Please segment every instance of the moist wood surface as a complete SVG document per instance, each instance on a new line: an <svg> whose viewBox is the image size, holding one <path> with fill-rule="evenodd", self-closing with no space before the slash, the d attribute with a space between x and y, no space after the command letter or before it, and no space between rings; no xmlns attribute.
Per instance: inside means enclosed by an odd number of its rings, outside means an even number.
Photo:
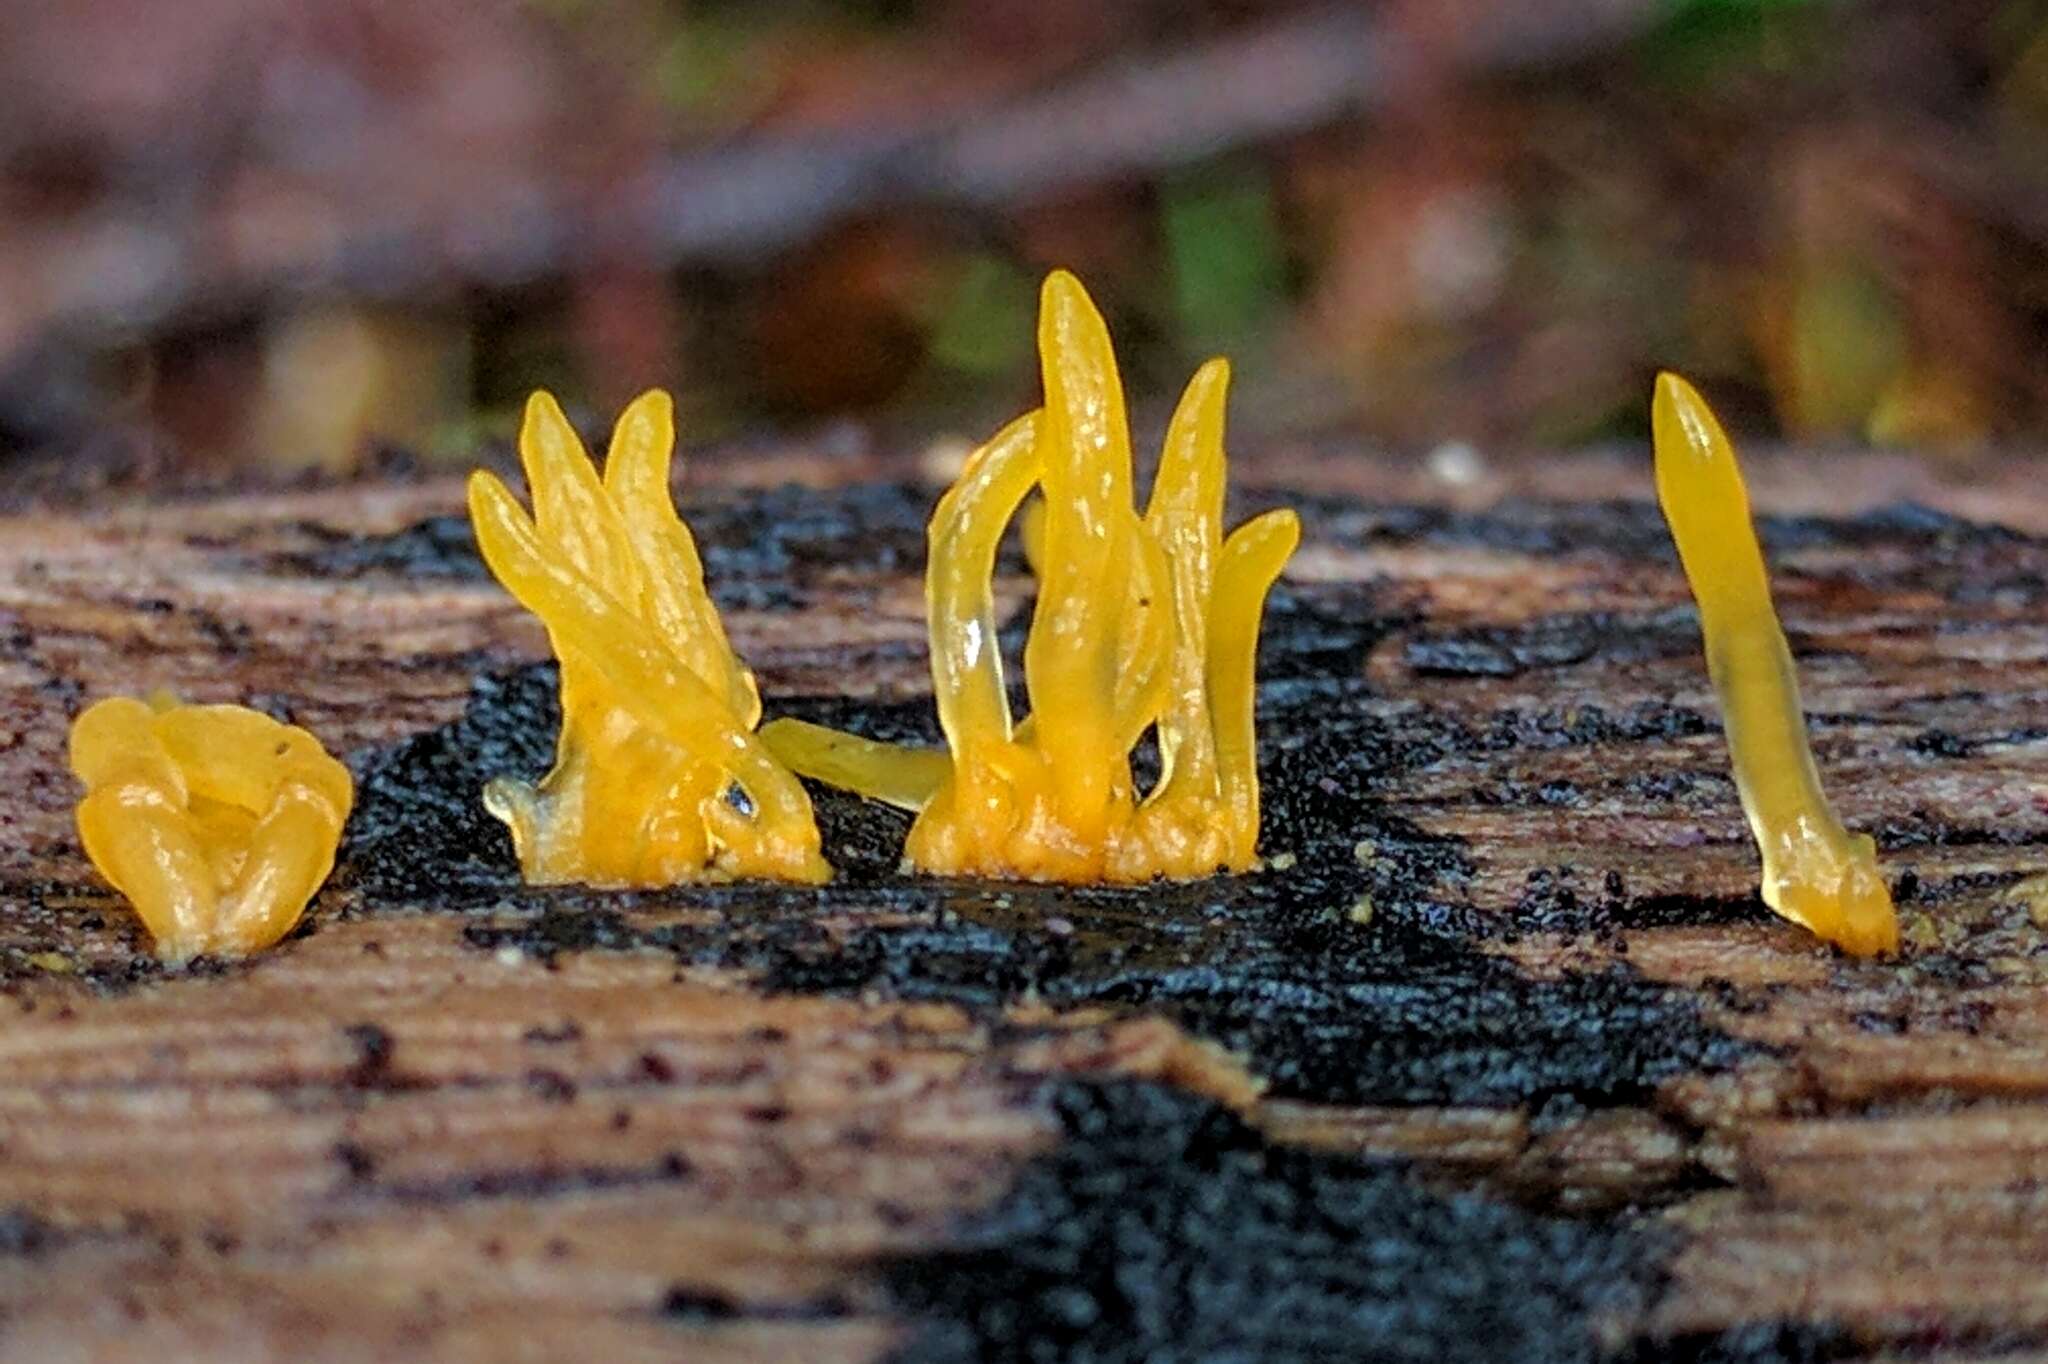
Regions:
<svg viewBox="0 0 2048 1364"><path fill-rule="evenodd" d="M1849 963L1763 912L1682 581L1635 464L1587 457L1454 488L1402 466L1297 449L1240 461L1245 506L1294 501L1308 524L1266 647L1267 870L1243 886L1091 896L988 886L932 891L893 875L886 818L827 801L827 855L859 864L821 895L739 888L632 897L524 892L483 846L475 875L392 877L392 831L361 831L300 935L262 960L163 973L76 845L63 731L90 698L157 686L288 715L367 772L409 773L393 746L459 720L477 684L546 657L541 630L475 568L454 480L21 505L0 524L0 1354L16 1359L1030 1358L1499 1358L1517 1320L1542 1333L1521 1357L2020 1359L2048 1343L2048 542L2039 465L1991 465L1948 483L1901 463L1762 461L1755 475L1823 773L1847 823L1876 832L1907 930L1904 962ZM692 471L688 493L732 634L769 705L915 729L924 693L918 518L927 498L879 458L854 468L791 457ZM1147 1306L1236 1294L1249 1305L1230 1323ZM1012 561L1000 589L1012 610L1029 594ZM853 491L776 491L785 476Z"/></svg>

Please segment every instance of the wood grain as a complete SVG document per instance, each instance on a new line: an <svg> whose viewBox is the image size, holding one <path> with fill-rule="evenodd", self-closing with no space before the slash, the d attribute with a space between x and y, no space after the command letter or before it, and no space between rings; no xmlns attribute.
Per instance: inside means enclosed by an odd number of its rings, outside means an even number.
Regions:
<svg viewBox="0 0 2048 1364"><path fill-rule="evenodd" d="M1347 1103L1260 1089L1256 1063L1228 1058L1170 1010L1007 1001L996 1011L870 992L775 992L746 970L649 950L535 955L478 948L455 909L365 910L344 887L323 894L308 932L256 963L154 973L133 922L91 876L70 829L63 726L89 697L154 688L272 707L349 752L455 719L476 676L545 655L540 630L487 580L434 573L321 571L323 553L458 511L459 487L439 480L23 509L0 523L0 1205L0 1354L18 1359L875 1359L911 1338L875 1266L942 1245L1063 1137L1045 1090L1051 1079L1131 1077L1200 1094L1251 1119L1277 1147L1402 1161L1421 1181L1571 1218L1624 1218L1673 1238L1666 1282L1602 1338L1672 1358L1760 1322L1825 1325L1841 1358L2036 1359L2048 1341L2048 880L2048 769L2048 545L1957 532L1785 535L1774 560L1827 782L1849 824L1878 831L1902 895L1910 954L1902 963L1847 963L1761 911L1717 728L1617 719L1712 711L1675 564L1627 542L1645 513L1623 515L1615 543L1398 529L1381 496L1423 515L1492 515L1503 499L1603 497L1611 460L1552 461L1536 481L1450 488L1400 465L1275 452L1251 496L1314 484L1296 587L1359 590L1386 624L1363 659L1361 713L1395 733L1463 736L1384 784L1383 810L1469 853L1459 904L1487 925L1474 940L1530 982L1621 972L1685 1000L1749 1059L1664 1079L1644 1098L1537 1111L1536 1103ZM894 700L925 691L916 562L877 572L811 572L800 609L769 600L726 615L767 696L849 691ZM2037 530L2048 526L2037 466L1993 466L1962 486L1887 464L1825 489L1845 517L1903 494ZM1808 513L1823 499L1791 464L1760 471L1759 502ZM745 500L740 469L694 495ZM779 464L829 483L843 470Z"/></svg>

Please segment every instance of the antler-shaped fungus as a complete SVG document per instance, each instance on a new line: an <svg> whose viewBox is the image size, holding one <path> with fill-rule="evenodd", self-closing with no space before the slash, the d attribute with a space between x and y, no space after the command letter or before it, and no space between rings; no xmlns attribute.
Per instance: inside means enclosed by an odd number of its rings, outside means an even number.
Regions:
<svg viewBox="0 0 2048 1364"><path fill-rule="evenodd" d="M1292 511L1270 510L1223 538L1225 361L1212 360L1192 379L1173 416L1147 511L1134 508L1132 458L1121 386L1106 326L1076 278L1058 270L1043 285L1038 336L1046 403L976 450L930 520L927 593L932 679L948 754L881 744L789 719L772 722L761 736L795 771L919 812L906 844L907 861L919 870L1073 882L1187 878L1252 866L1260 818L1252 708L1256 642L1266 594L1300 538ZM999 539L1035 485L1044 491L1043 514L1032 535L1041 585L1023 659L1031 716L1013 724L997 642L992 578ZM1162 778L1141 800L1134 791L1129 755L1146 731L1157 728Z"/></svg>
<svg viewBox="0 0 2048 1364"><path fill-rule="evenodd" d="M483 556L500 583L545 623L561 667L562 724L555 767L536 787L506 776L488 783L484 803L509 828L528 882L644 886L749 876L816 883L829 877L807 795L753 733L761 708L753 677L735 656L704 585L701 558L670 497L669 476L674 439L672 404L667 394L653 390L629 404L616 423L602 483L558 405L543 391L529 401L518 444L535 510L531 519L496 476L477 470L469 484L470 511Z"/></svg>

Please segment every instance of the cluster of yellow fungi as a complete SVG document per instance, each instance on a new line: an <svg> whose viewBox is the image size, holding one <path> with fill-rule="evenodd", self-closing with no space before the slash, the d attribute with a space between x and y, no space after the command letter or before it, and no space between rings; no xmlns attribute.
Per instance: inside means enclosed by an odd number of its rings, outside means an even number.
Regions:
<svg viewBox="0 0 2048 1364"><path fill-rule="evenodd" d="M816 883L829 877L807 794L754 735L762 707L753 676L736 657L704 585L701 558L670 497L673 415L669 395L653 390L632 401L616 422L602 479L553 397L537 392L528 405L518 444L535 512L530 517L495 475L477 470L468 483L471 516L481 554L502 585L545 624L560 665L562 721L555 765L537 787L505 775L487 785L484 804L508 826L527 882L643 887L747 877Z"/></svg>
<svg viewBox="0 0 2048 1364"><path fill-rule="evenodd" d="M1769 908L1855 956L1897 951L1898 929L1894 906L1877 864L1872 838L1847 832L1825 799L1807 738L1792 657L1772 603L1763 557L1754 531L1747 495L1732 445L1702 398L1685 380L1666 372L1656 382L1652 410L1657 492L1699 609L1710 678L1719 696L1740 799L1762 857L1762 896Z"/></svg>
<svg viewBox="0 0 2048 1364"><path fill-rule="evenodd" d="M930 519L926 586L931 676L945 750L889 745L784 718L759 730L762 702L705 589L702 560L670 494L673 408L665 393L647 392L618 417L602 477L552 397L534 394L519 437L532 514L489 472L474 473L467 494L479 548L495 577L544 623L560 665L561 725L554 768L536 785L500 775L481 798L508 827L526 881L641 888L748 877L817 884L830 875L800 774L916 812L904 859L921 872L1084 883L1196 877L1254 867L1259 828L1253 676L1264 599L1300 538L1294 513L1271 510L1224 535L1226 362L1213 359L1194 375L1172 416L1147 504L1138 509L1124 399L1107 328L1079 282L1061 270L1044 282L1038 332L1045 401L974 452ZM103 700L72 728L70 762L87 789L76 818L90 860L134 905L165 959L257 951L289 933L328 874L353 795L349 773L306 732L239 706L186 706L163 698ZM1762 854L1762 896L1775 911L1855 955L1896 951L1899 929L1870 838L1846 831L1822 794L1735 454L1709 409L1681 378L1658 379L1653 406L1657 490L1700 611L1710 676L1721 701L1741 802ZM1016 521L1039 588L1022 660L1030 714L1013 717L998 642L994 579L1000 542ZM1130 755L1148 732L1156 737L1161 775L1140 794Z"/></svg>
<svg viewBox="0 0 2048 1364"><path fill-rule="evenodd" d="M70 732L70 763L87 790L75 813L81 838L91 862L133 905L164 959L178 963L199 954L240 955L270 947L290 932L329 873L354 794L350 774L308 732L242 706L181 705L161 693L146 701L125 697L105 699L81 713Z"/></svg>
<svg viewBox="0 0 2048 1364"><path fill-rule="evenodd" d="M1256 643L1265 596L1299 539L1295 513L1271 510L1223 536L1225 361L1213 360L1196 373L1173 415L1146 509L1137 510L1125 403L1106 325L1077 280L1061 270L1044 282L1038 333L1045 406L1006 427L972 455L931 519L926 586L932 681L946 752L880 744L793 720L772 721L761 737L795 771L917 812L905 859L922 872L1079 882L1188 878L1252 867L1260 820L1252 709ZM1013 720L1000 658L992 577L1000 538L1034 487L1043 495L1042 513L1026 525L1039 588L1023 660L1030 715ZM1129 755L1148 730L1156 733L1162 774L1142 797L1134 787Z"/></svg>

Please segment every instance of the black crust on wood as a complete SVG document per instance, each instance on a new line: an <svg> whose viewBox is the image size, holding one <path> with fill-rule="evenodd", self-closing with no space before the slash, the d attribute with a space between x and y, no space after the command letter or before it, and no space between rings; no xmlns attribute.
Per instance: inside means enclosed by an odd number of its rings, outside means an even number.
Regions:
<svg viewBox="0 0 2048 1364"><path fill-rule="evenodd" d="M1275 1146L1227 1112L1202 1099L1146 1083L1060 1084L1052 1096L1066 1139L1026 1169L1000 1204L961 1227L955 1248L893 1261L884 1274L893 1296L920 1324L892 1364L958 1364L996 1358L1064 1364L1239 1359L1275 1364L1346 1359L1562 1363L1600 1358L1592 1326L1602 1312L1633 1313L1649 1295L1672 1238L1614 1222L1547 1218L1472 1195L1434 1192L1417 1184L1397 1162L1364 1162Z"/></svg>
<svg viewBox="0 0 2048 1364"><path fill-rule="evenodd" d="M1866 1351L1851 1333L1825 1323L1760 1322L1726 1332L1640 1338L1617 1350L1600 1336L1600 1321L1636 1316L1660 1289L1678 1232L1628 1215L1564 1220L1472 1195L1423 1187L1401 1161L1364 1161L1277 1146L1213 1103L1153 1084L1124 1081L1050 1086L1064 1140L1026 1168L1000 1203L957 1227L951 1247L887 1262L883 1282L917 1327L889 1364L964 1364L989 1358L1063 1364L1148 1364L1209 1359L1314 1364L1336 1359L1535 1364L1759 1364L1861 1357Z"/></svg>
<svg viewBox="0 0 2048 1364"><path fill-rule="evenodd" d="M506 836L476 799L485 778L506 772L535 777L547 767L558 721L551 666L481 679L462 719L356 761L362 784L337 875L365 907L437 905L472 910L468 942L551 958L567 951L659 949L687 962L746 968L771 990L947 1001L990 1012L1031 999L1066 1005L1104 1004L1156 1012L1244 1053L1280 1094L1334 1102L1541 1104L1557 1096L1596 1106L1639 1101L1666 1077L1730 1066L1754 1051L1706 1025L1689 995L1644 981L1624 966L1538 981L1486 949L1484 940L1517 926L1473 910L1462 888L1473 868L1461 842L1428 834L1386 809L1380 794L1442 756L1702 733L1709 723L1696 712L1655 704L1612 715L1592 706L1557 715L1502 713L1483 731L1424 706L1387 713L1361 675L1364 652L1399 622L1377 610L1369 589L1322 585L1275 592L1262 645L1261 748L1267 871L1182 885L1073 888L905 877L896 871L908 817L825 789L812 791L837 880L820 890L741 885L627 894L521 887ZM698 519L706 548L766 536L754 562L735 549L725 577L767 584L802 560L821 563L834 526L856 547L918 527L922 500L889 488L785 498ZM773 697L770 709L889 739L935 739L928 700L884 703ZM1528 925L1598 928L1603 909L1539 894ZM1660 920L1726 919L1727 904L1658 904ZM884 552L900 570L907 542Z"/></svg>

